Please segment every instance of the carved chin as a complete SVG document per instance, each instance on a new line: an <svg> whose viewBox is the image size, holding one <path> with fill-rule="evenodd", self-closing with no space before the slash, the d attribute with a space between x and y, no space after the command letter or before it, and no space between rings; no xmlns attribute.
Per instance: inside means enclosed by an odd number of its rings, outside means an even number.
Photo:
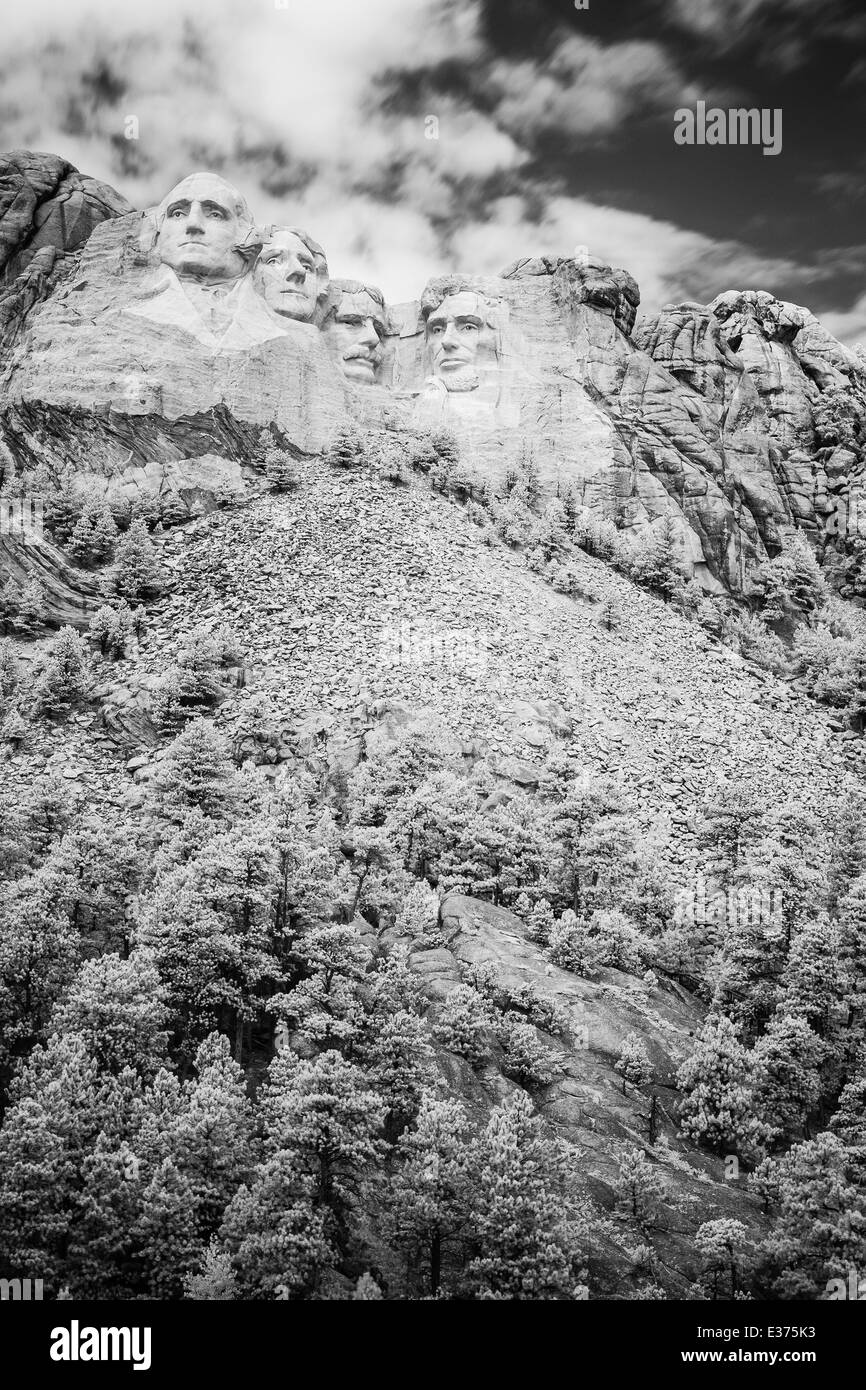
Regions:
<svg viewBox="0 0 866 1390"><path fill-rule="evenodd" d="M480 381L477 371L471 365L458 369L454 369L440 374L439 379L449 393L460 393L473 391L478 388Z"/></svg>

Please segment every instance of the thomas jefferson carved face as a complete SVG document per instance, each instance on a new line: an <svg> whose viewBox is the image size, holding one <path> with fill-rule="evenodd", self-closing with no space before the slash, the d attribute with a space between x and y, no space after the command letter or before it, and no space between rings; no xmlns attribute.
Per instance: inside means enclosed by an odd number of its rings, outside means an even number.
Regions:
<svg viewBox="0 0 866 1390"><path fill-rule="evenodd" d="M268 306L279 315L304 322L312 322L320 312L328 295L329 282L327 262L322 248L304 233L294 229L279 227L272 229L261 250L255 272L256 283Z"/></svg>
<svg viewBox="0 0 866 1390"><path fill-rule="evenodd" d="M247 262L239 249L251 231L252 220L245 201L235 188L217 175L206 173L196 173L183 180L164 199L157 212L158 229L157 244L160 260L173 269L179 278L210 284L236 280L246 272Z"/></svg>
<svg viewBox="0 0 866 1390"><path fill-rule="evenodd" d="M386 331L386 315L383 299L380 292L352 281L351 288L342 285L339 301L322 328L332 350L338 358L345 377L359 384L373 384L383 356L383 342Z"/></svg>
<svg viewBox="0 0 866 1390"><path fill-rule="evenodd" d="M440 379L448 392L463 392L475 390L480 383L479 368L485 358L495 358L495 331L489 326L487 306L482 296L470 291L462 291L446 297L428 316L426 326L426 340L431 350L434 376Z"/></svg>

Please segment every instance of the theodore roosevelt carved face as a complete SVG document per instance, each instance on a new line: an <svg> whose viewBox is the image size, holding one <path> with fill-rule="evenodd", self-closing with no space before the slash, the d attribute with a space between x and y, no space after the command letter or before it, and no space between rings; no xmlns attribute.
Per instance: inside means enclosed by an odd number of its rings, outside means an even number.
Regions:
<svg viewBox="0 0 866 1390"><path fill-rule="evenodd" d="M383 344L387 328L387 313L383 295L377 288L354 281L332 282L332 293L338 293L338 299L323 325L323 331L331 349L337 357L345 376L358 384L370 384L374 382L383 357Z"/></svg>
<svg viewBox="0 0 866 1390"><path fill-rule="evenodd" d="M235 188L219 176L211 173L199 172L188 176L168 194L157 210L157 248L160 260L173 269L180 279L212 284L237 280L248 269L248 262L240 249L252 231L252 219L245 200Z"/></svg>
<svg viewBox="0 0 866 1390"><path fill-rule="evenodd" d="M444 298L427 316L425 337L432 358L433 374L449 392L466 392L475 390L480 385L480 372L484 365L493 366L496 354L496 334L488 319L488 308L483 296L472 291L460 291Z"/></svg>
<svg viewBox="0 0 866 1390"><path fill-rule="evenodd" d="M268 305L276 314L303 322L320 322L327 303L329 288L328 266L324 251L308 234L299 229L284 227L272 227L267 230L255 271L255 283Z"/></svg>

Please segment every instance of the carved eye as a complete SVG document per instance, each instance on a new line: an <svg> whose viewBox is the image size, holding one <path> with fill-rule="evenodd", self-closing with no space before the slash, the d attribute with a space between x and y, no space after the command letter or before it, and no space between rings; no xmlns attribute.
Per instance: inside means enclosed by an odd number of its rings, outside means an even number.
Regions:
<svg viewBox="0 0 866 1390"><path fill-rule="evenodd" d="M218 220L226 220L226 214L222 210L216 209L211 209L208 215L212 218Z"/></svg>
<svg viewBox="0 0 866 1390"><path fill-rule="evenodd" d="M461 326L461 331L465 334L471 334L479 332L476 324L466 323Z"/></svg>

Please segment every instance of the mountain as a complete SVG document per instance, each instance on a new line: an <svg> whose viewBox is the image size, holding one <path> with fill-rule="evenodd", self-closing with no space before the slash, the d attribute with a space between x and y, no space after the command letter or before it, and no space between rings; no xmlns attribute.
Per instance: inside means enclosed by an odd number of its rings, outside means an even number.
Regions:
<svg viewBox="0 0 866 1390"><path fill-rule="evenodd" d="M864 755L857 717L785 670L744 656L699 609L736 613L770 562L801 532L822 568L800 557L802 584L774 624L786 641L820 609L859 638L863 589L856 526L863 472L866 366L802 309L749 290L637 320L639 289L628 274L591 260L520 260L497 276L433 279L414 304L358 310L371 288L340 281L321 324L272 314L251 292L257 256L281 244L273 228L246 230L253 257L227 291L187 294L153 262L161 222L50 156L13 154L3 167L1 460L12 497L40 485L55 535L2 535L2 584L42 578L43 620L5 617L19 671L4 697L25 730L4 725L3 797L11 809L47 778L64 785L78 821L102 817L137 861L128 881L89 897L79 919L113 922L87 937L86 956L98 955L115 929L127 955L193 889L175 876L210 844L203 800L188 821L165 799L184 729L203 739L184 786L203 786L222 755L256 812L219 831L250 833L249 873L286 780L310 803L286 844L336 862L315 922L349 927L370 951L405 948L442 1083L482 1125L496 1105L526 1090L553 1133L575 1146L598 1231L587 1263L591 1297L692 1297L703 1269L694 1234L706 1221L742 1222L744 1241L764 1242L774 1226L745 1175L758 1159L747 1133L713 1145L681 1124L682 1068L723 1000L754 1055L764 1055L774 1010L826 1043L821 1091L804 1083L765 1149L777 1157L827 1123L854 1062L830 1046L845 1005L796 1014L796 943L817 920L830 936L860 861L840 862L841 825L862 794ZM244 1009L226 1004L220 1017L255 1094L289 1019L300 1059L316 1053L264 965ZM147 607L114 647L98 639L72 696L57 675L57 643L80 650L60 622L86 631L98 608ZM480 1059L454 1044L442 1022L459 986L487 999ZM622 1213L624 1175L635 1145L659 1179L652 1222ZM339 1268L341 1296L374 1260L398 1283L393 1251L369 1229ZM674 545L676 584L634 583L628 561L661 538ZM220 840L225 857L206 903L214 919L234 902L235 849ZM750 1114L784 1089L779 1060L739 1095ZM575 516L608 524L621 549L571 543ZM646 1050L652 1080L624 1076L620 1057L636 1037ZM407 905L414 890L435 894L434 920L416 931ZM124 544L160 578L133 584L118 558ZM120 522L112 564L89 529ZM333 343L356 342L369 319L371 355L340 356ZM73 843L47 831L44 871ZM182 981L197 959L192 937L173 959ZM454 358L436 359L436 315ZM234 963L265 949L245 937ZM251 910L271 922L265 889ZM344 365L370 362L362 385ZM28 1041L48 1036L48 1012Z"/></svg>

